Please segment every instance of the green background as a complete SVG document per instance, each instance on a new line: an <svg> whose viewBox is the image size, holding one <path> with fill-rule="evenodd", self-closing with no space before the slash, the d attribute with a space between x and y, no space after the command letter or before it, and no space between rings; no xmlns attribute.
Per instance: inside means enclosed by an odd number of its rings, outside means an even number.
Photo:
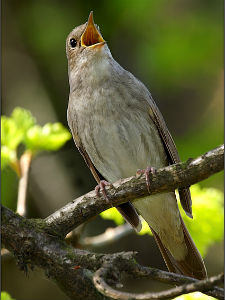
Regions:
<svg viewBox="0 0 225 300"><path fill-rule="evenodd" d="M9 116L16 105L30 110L36 118L39 124L43 125L48 122L61 122L67 127L66 114L69 90L65 49L65 40L70 31L76 26L86 22L89 12L93 9L95 22L100 26L101 32L109 47L114 58L125 68L130 71L147 85L160 109L174 138L182 160L197 156L223 143L223 0L217 0L166 0L125 0L101 1L19 0L2 0L2 114ZM32 162L28 193L28 217L45 217L76 197L94 188L95 182L71 139L60 151L52 153L43 153ZM54 284L44 278L40 270L31 271L28 277L18 270L13 259L5 258L2 263L2 289L8 291L15 299L67 299ZM112 252L126 250L139 250L138 261L144 264L166 269L156 246L150 236L137 236L133 234L110 246L92 250L103 252ZM18 179L8 167L2 174L2 200L11 207L16 205ZM209 274L215 274L223 269L223 243L212 246L205 259ZM114 226L111 221L104 221L98 217L86 226L86 235L95 235L101 233L108 226ZM201 183L201 187L216 187L223 192L223 172ZM147 280L135 284L136 291L148 290L150 285Z"/></svg>

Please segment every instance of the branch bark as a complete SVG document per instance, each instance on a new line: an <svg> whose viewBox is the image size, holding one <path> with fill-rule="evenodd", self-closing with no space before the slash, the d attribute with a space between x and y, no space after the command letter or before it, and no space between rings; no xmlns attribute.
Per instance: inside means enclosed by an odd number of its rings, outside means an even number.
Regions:
<svg viewBox="0 0 225 300"><path fill-rule="evenodd" d="M219 299L223 299L223 289L211 286L222 281L222 275L213 282L200 283L198 280L180 275L141 266L135 260L136 253L132 252L125 252L110 254L95 253L83 250L73 248L57 237L46 233L44 223L40 220L32 220L26 219L14 213L9 209L2 206L2 220L1 233L3 245L13 253L21 270L27 271L29 266L33 270L34 266L40 267L45 271L45 275L53 280L71 299L84 300L94 299L98 300L105 299L103 300L115 299L113 293L102 292L107 290L112 291L105 282L107 280L111 285L117 286L123 271L127 274L136 278L146 277L163 282L172 284L185 285L178 290L186 291L201 290L203 292ZM185 286L189 283L197 283L197 289L190 288ZM115 298L119 300L124 298Z"/></svg>
<svg viewBox="0 0 225 300"><path fill-rule="evenodd" d="M74 248L66 244L63 237L74 228L91 217L110 207L109 203L102 196L97 198L94 191L77 199L44 220L36 219L27 219L2 206L2 216L1 235L3 245L14 254L20 268L26 272L28 267L32 268L36 266L43 268L47 277L51 278L71 299L85 299L115 299L116 290L111 294L104 291L112 289L111 286L117 286L122 271L136 278L147 277L173 284L183 284L178 290L188 292L198 289L219 299L223 299L223 289L211 286L221 281L222 276L203 282L183 276L141 266L135 261L135 252L124 252L112 254L104 254L94 253ZM184 187L206 178L223 169L223 146L222 146L196 159L158 170L152 178L150 193L170 191L178 187ZM116 205L148 194L145 179L142 175L140 178L131 177L120 181L114 184L115 188L108 190L108 195L113 204ZM140 300L149 298L136 298Z"/></svg>
<svg viewBox="0 0 225 300"><path fill-rule="evenodd" d="M216 288L211 291L209 290L215 285L224 282L224 274L220 274L201 281L195 280L191 281L183 276L171 273L172 280L177 284L181 281L186 282L181 285L161 292L139 293L141 294L129 293L120 291L113 288L106 282L108 276L112 271L112 267L108 265L99 269L95 274L93 280L96 287L102 294L109 297L113 299L126 300L131 300L129 299L138 300L159 300L171 299L178 296L185 294L191 293L195 291L201 291L206 294L216 297L218 299L223 299L224 295L223 293L223 289ZM159 280L166 279L163 276L163 271L157 270ZM155 280L154 272L148 272L150 278ZM168 279L167 283L172 283ZM173 278L172 276L175 275Z"/></svg>
<svg viewBox="0 0 225 300"><path fill-rule="evenodd" d="M55 281L60 288L72 299L88 299L107 299L97 291L92 282L92 277L94 273L101 265L105 257L101 254L97 254L76 249L68 245L62 240L55 236L47 234L44 229L44 225L42 220L32 220L26 219L14 213L10 210L2 206L2 215L1 236L3 246L13 253L21 270L27 272L29 266L32 270L36 266L40 267L45 270L45 275Z"/></svg>
<svg viewBox="0 0 225 300"><path fill-rule="evenodd" d="M98 197L94 191L88 193L74 200L45 219L47 229L49 233L61 235L63 237L73 229L89 219L97 215L101 212L111 207L111 203L115 206L125 202L149 195L144 175L137 177L133 176L129 178L122 179L113 184L113 188L106 187L107 191L107 195L110 201L106 201L102 194ZM150 194L160 193L173 191L177 188L187 187L205 179L219 171L223 170L224 156L224 145L219 147L206 153L205 154L194 159L190 159L187 161L182 163L171 165L167 167L156 170L156 173L151 178Z"/></svg>

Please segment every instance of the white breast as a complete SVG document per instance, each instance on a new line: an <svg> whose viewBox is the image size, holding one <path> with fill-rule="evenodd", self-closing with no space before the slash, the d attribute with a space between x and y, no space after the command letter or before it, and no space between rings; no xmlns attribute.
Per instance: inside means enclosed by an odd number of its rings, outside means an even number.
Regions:
<svg viewBox="0 0 225 300"><path fill-rule="evenodd" d="M104 90L104 95L98 92L93 91L91 101L84 101L80 104L76 106L76 110L79 126L79 134L83 144L92 161L101 174L108 180L113 182L121 178L128 177L134 175L138 169L142 169L148 166L161 167L167 164L163 145L157 129L155 125L151 120L147 112L138 110L132 105L132 101L127 103L122 99L120 94L115 90Z"/></svg>

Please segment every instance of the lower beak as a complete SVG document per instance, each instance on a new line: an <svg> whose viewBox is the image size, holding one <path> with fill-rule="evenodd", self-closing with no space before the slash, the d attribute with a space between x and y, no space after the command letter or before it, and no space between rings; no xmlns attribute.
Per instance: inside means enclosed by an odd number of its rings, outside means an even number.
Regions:
<svg viewBox="0 0 225 300"><path fill-rule="evenodd" d="M89 16L87 25L85 30L81 37L81 46L86 47L96 47L101 46L105 44L105 42L100 33L97 29L94 23L93 17L93 13L92 10Z"/></svg>

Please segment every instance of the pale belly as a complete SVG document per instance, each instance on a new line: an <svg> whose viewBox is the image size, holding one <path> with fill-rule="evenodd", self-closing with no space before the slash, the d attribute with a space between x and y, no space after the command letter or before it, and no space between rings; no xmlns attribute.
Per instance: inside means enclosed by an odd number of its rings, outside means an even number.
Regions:
<svg viewBox="0 0 225 300"><path fill-rule="evenodd" d="M146 112L125 111L119 110L110 114L110 108L105 111L94 110L91 119L85 116L85 109L82 110L82 118L79 122L80 126L79 134L83 145L93 163L97 169L103 176L107 180L112 183L120 179L135 175L138 169L144 169L148 166L159 168L168 165L167 159L163 144L157 128ZM155 195L145 198L137 199L133 203L137 210L160 237L163 243L178 260L183 258L187 251L184 243L184 239L180 221L176 198L174 193L165 193L167 194Z"/></svg>
<svg viewBox="0 0 225 300"><path fill-rule="evenodd" d="M113 182L119 179L135 175L137 169L145 169L148 165L157 168L167 165L167 161L165 151L157 129L147 116L142 116L135 114L131 115L125 114L126 115L121 114L118 118L104 118L100 116L96 117L91 124L86 127L82 135L85 148L92 161L101 174L109 181Z"/></svg>

